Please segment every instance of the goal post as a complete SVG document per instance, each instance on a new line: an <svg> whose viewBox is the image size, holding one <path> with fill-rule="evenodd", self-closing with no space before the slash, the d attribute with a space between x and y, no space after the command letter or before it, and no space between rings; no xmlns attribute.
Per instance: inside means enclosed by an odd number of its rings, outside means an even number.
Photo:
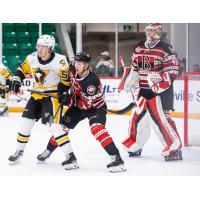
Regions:
<svg viewBox="0 0 200 200"><path fill-rule="evenodd" d="M194 145L200 145L200 72L186 72L184 75L184 144L185 146Z"/></svg>

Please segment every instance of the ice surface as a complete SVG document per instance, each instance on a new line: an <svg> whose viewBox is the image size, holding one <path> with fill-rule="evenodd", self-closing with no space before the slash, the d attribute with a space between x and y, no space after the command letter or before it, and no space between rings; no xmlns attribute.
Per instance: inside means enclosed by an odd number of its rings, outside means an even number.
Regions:
<svg viewBox="0 0 200 200"><path fill-rule="evenodd" d="M20 125L21 118L21 114L15 114L13 113L8 115L10 116L0 118L0 132L1 136L0 155L0 175L13 176L13 175L20 176L33 176L37 175L42 176L47 176L56 175L61 176L65 175L67 176L71 175L75 176L106 175L114 176L106 170L106 166L110 161L110 159L90 132L89 125L87 120L80 122L76 128L70 132L71 143L77 158L80 167L79 169L67 171L62 168L61 163L65 158L63 152L58 148L47 161L41 164L38 164L36 159L37 155L45 149L50 135L47 127L38 122L34 126L29 142L26 147L25 152L20 164L12 166L8 165L8 156L15 152L17 131ZM126 165L127 171L122 173L118 173L119 176L142 175L146 176L153 175L162 175L166 176L171 175L177 176L182 175L200 175L200 147L187 147L183 149L183 154L184 160L176 162L164 162L164 161L160 154L163 148L154 132L151 129L151 136L144 149L140 158L129 158L127 152L121 147L121 141L126 137L129 117L125 116L107 115L107 128L110 134L113 138L121 153ZM181 138L183 135L183 121L175 119L177 126L181 134Z"/></svg>

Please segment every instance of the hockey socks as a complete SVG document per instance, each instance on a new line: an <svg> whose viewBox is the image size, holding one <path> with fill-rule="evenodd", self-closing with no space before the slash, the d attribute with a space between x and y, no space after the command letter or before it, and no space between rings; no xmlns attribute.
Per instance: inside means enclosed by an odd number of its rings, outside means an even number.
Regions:
<svg viewBox="0 0 200 200"><path fill-rule="evenodd" d="M47 150L48 150L52 152L58 147L58 145L54 138L54 136L52 136L49 141L47 145Z"/></svg>
<svg viewBox="0 0 200 200"><path fill-rule="evenodd" d="M96 124L91 126L91 131L95 138L99 141L101 145L109 155L115 155L119 153L119 152L114 143L111 137L107 131L104 125L100 124Z"/></svg>

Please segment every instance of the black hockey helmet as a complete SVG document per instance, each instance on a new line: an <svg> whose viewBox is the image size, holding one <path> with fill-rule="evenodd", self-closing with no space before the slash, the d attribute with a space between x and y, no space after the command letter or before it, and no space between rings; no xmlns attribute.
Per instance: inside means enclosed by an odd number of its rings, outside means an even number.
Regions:
<svg viewBox="0 0 200 200"><path fill-rule="evenodd" d="M88 63L91 61L91 58L89 54L84 52L79 52L81 53L77 53L75 57L74 56L75 61L80 61Z"/></svg>

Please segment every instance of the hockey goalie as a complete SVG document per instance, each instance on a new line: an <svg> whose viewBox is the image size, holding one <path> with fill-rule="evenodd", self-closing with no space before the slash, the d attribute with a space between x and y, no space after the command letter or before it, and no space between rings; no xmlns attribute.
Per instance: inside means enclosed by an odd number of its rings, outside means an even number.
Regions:
<svg viewBox="0 0 200 200"><path fill-rule="evenodd" d="M179 70L176 54L172 49L171 45L160 40L163 32L163 28L161 24L156 23L152 23L145 27L146 41L142 41L137 44L132 55L132 65L130 68L126 68L119 89L123 89L127 91L130 91L139 86L139 92L136 101L136 107L133 109L129 123L128 136L122 143L124 147L128 152L130 157L135 156L140 156L144 145L148 140L150 133L150 126L152 126L164 147L161 154L164 157L165 161L178 160L182 160L182 153L181 151L182 145L175 123L170 117L170 113L173 109L173 80L177 77Z"/></svg>

